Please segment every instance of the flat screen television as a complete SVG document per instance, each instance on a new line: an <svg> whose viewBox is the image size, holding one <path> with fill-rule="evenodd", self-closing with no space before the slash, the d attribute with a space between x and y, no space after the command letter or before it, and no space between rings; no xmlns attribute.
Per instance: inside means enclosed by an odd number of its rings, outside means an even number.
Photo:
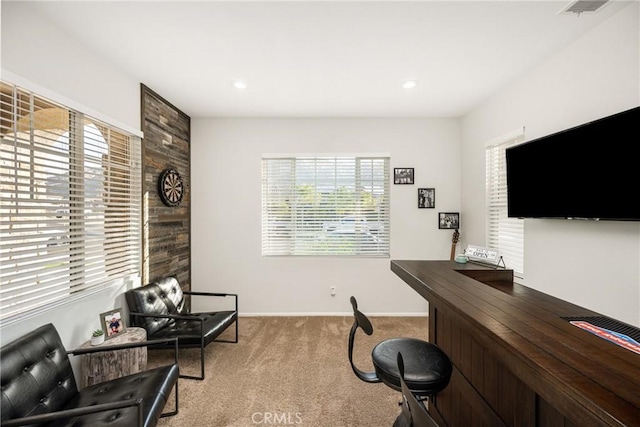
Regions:
<svg viewBox="0 0 640 427"><path fill-rule="evenodd" d="M640 221L640 158L637 154L640 148L640 106L506 149L506 167L508 206L508 216L522 218L552 218L629 221Z"/></svg>

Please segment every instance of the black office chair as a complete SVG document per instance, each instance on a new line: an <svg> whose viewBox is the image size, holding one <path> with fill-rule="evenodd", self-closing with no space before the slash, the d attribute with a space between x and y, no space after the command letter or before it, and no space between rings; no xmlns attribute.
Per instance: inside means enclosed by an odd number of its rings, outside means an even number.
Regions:
<svg viewBox="0 0 640 427"><path fill-rule="evenodd" d="M402 411L395 421L392 427L438 427L438 425L432 418L424 404L424 400L419 401L416 397L410 390L405 380L404 371L404 364L402 354L398 352L397 361L398 367L400 374L402 393L403 398L401 403Z"/></svg>
<svg viewBox="0 0 640 427"><path fill-rule="evenodd" d="M348 351L350 364L356 376L363 381L371 383L383 383L397 391L402 391L402 377L398 367L397 358L398 353L402 353L405 359L403 364L404 380L409 390L415 395L425 398L432 396L445 388L449 383L452 372L452 365L447 355L438 347L434 344L414 338L393 338L382 341L375 346L372 351L372 359L375 372L366 372L359 369L353 364L353 351L356 331L359 327L368 335L372 335L373 327L368 317L358 310L356 299L352 295L350 299L354 313L354 323L350 330Z"/></svg>

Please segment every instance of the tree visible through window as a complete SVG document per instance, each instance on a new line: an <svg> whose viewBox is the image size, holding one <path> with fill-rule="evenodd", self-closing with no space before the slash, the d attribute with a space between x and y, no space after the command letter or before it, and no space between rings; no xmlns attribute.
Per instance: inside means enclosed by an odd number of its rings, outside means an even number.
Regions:
<svg viewBox="0 0 640 427"><path fill-rule="evenodd" d="M389 256L389 158L360 156L348 157L269 157L262 160L262 255L326 255L363 256Z"/></svg>

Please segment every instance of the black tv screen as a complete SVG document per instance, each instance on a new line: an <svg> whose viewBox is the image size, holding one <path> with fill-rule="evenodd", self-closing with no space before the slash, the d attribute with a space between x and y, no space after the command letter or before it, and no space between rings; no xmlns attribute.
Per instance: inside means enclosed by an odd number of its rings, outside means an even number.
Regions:
<svg viewBox="0 0 640 427"><path fill-rule="evenodd" d="M506 163L508 206L508 216L522 218L554 218L635 221L640 221L640 158L637 153L640 146L640 106L632 109L506 149Z"/></svg>

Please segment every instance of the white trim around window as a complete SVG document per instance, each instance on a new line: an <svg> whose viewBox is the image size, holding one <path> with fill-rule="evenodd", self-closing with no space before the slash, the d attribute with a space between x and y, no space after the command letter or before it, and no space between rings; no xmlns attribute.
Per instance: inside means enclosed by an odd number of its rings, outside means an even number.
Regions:
<svg viewBox="0 0 640 427"><path fill-rule="evenodd" d="M302 155L265 155L262 159L262 256L328 256L389 257L390 221L390 180L388 155L352 154L306 154Z"/></svg>
<svg viewBox="0 0 640 427"><path fill-rule="evenodd" d="M487 246L499 250L507 267L514 270L515 277L524 278L524 220L507 216L507 191L505 150L509 147L522 143L525 137L525 129L523 127L506 134L487 143L485 148L486 170L486 232Z"/></svg>
<svg viewBox="0 0 640 427"><path fill-rule="evenodd" d="M31 92L36 93L40 96L49 100L65 106L70 109L81 111L85 114L110 125L111 127L116 128L127 134L143 138L143 133L140 129L132 127L89 107L42 86L30 80L4 69L1 69L2 80L6 82L10 82L15 85Z"/></svg>
<svg viewBox="0 0 640 427"><path fill-rule="evenodd" d="M140 275L141 173L141 142L140 138L82 112L63 105L11 83L1 81L0 86L0 203L0 324L5 325L92 294L108 287L127 283Z"/></svg>

